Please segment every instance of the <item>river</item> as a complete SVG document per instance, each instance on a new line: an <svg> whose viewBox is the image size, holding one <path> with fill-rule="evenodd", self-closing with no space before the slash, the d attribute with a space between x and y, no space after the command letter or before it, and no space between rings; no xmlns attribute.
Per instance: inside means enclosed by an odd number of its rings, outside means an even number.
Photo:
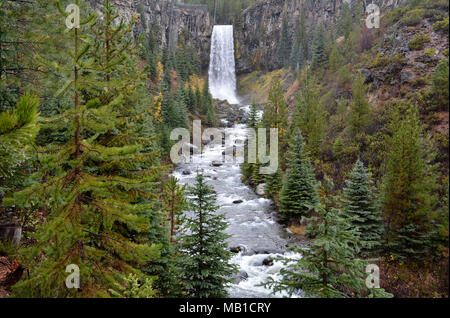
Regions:
<svg viewBox="0 0 450 318"><path fill-rule="evenodd" d="M276 280L280 279L280 270L284 265L277 258L284 256L295 260L302 255L286 251L286 247L292 242L292 237L276 220L276 213L273 208L272 201L258 195L248 186L243 183L240 164L236 162L228 164L223 162L223 151L228 147L246 139L246 124L236 124L231 128L227 128L227 133L230 137L226 146L220 143L206 145L202 150L201 154L195 154L193 162L180 163L172 174L180 180L180 184L193 185L195 181L196 172L201 171L206 177L208 184L212 186L217 194L217 204L220 208L217 213L223 213L229 225L226 233L230 235L229 242L230 248L239 248L239 252L233 257L232 262L238 266L240 272L238 280L229 289L230 298L251 298L284 297L288 295L281 293L273 294L271 290L259 285L271 277ZM234 104L239 104L239 98L236 93L236 84L232 26L215 26L212 37L211 62L209 74L210 90L213 97L217 99L225 99ZM249 106L239 106L248 113ZM222 162L222 165L213 166L213 162Z"/></svg>

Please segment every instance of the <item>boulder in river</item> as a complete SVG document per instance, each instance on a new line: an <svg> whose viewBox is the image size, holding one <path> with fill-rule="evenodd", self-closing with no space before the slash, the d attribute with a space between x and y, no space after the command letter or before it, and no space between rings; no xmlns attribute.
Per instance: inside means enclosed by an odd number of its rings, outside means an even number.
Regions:
<svg viewBox="0 0 450 318"><path fill-rule="evenodd" d="M184 175L190 175L193 173L189 170L185 170L181 173Z"/></svg>
<svg viewBox="0 0 450 318"><path fill-rule="evenodd" d="M223 163L219 161L213 161L212 164L212 166L217 167L219 167L223 165Z"/></svg>
<svg viewBox="0 0 450 318"><path fill-rule="evenodd" d="M243 203L243 200L239 200L241 199L233 201L233 204L239 204Z"/></svg>
<svg viewBox="0 0 450 318"><path fill-rule="evenodd" d="M264 259L262 263L265 266L272 266L274 262L272 258L271 257L267 257L269 258Z"/></svg>
<svg viewBox="0 0 450 318"><path fill-rule="evenodd" d="M242 251L242 248L239 246L235 246L237 247L230 247L230 252L238 254L236 253L238 253Z"/></svg>
<svg viewBox="0 0 450 318"><path fill-rule="evenodd" d="M248 277L248 273L244 271L240 271L237 275L233 276L234 279L236 284L238 284L243 281L247 280L249 276Z"/></svg>

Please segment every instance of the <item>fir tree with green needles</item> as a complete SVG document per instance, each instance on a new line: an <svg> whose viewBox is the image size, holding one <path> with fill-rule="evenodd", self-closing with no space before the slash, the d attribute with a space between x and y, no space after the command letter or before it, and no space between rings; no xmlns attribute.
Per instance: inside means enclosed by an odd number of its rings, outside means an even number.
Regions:
<svg viewBox="0 0 450 318"><path fill-rule="evenodd" d="M343 191L345 197L344 214L349 218L352 229L356 230L360 233L358 243L362 256L376 256L381 250L384 226L380 207L376 203L372 189L372 182L368 171L359 159L355 165L353 170L346 181L346 186Z"/></svg>
<svg viewBox="0 0 450 318"><path fill-rule="evenodd" d="M366 287L365 282L367 276L365 269L368 263L356 257L358 251L355 247L358 240L358 232L349 228L348 219L344 216L338 203L338 198L332 196L329 192L334 185L327 179L324 184L324 197L320 206L315 208L315 216L302 219L307 225L307 234L312 237L311 244L308 248L297 248L291 249L303 256L297 260L283 258L286 267L281 269L280 273L282 278L278 281L271 278L264 284L273 288L273 292L286 292L291 296L302 291L306 297L333 298L364 297L393 297L382 289L370 289Z"/></svg>
<svg viewBox="0 0 450 318"><path fill-rule="evenodd" d="M188 296L199 298L222 298L227 296L226 288L231 281L230 277L235 272L235 266L229 263L232 253L228 251L226 240L229 236L224 233L228 225L224 220L224 215L216 214L218 208L216 204L216 197L212 192L212 188L206 184L204 176L197 171L196 181L195 185L190 190L189 210L193 213L191 217L187 219L185 226L189 233L181 237L182 244L181 248L184 255L180 264L183 270L183 280L185 285L185 289Z"/></svg>
<svg viewBox="0 0 450 318"><path fill-rule="evenodd" d="M284 67L289 65L289 61L291 49L290 38L289 34L288 23L286 13L283 17L281 33L281 35L278 49L279 63Z"/></svg>
<svg viewBox="0 0 450 318"><path fill-rule="evenodd" d="M284 214L284 217L290 219L295 218L299 219L303 216L305 216L315 209L319 201L317 190L317 182L315 179L314 172L307 154L304 150L304 141L300 130L297 130L293 139L290 144L288 153L286 178L283 183L280 196L280 212Z"/></svg>
<svg viewBox="0 0 450 318"><path fill-rule="evenodd" d="M328 61L328 58L326 44L326 39L325 30L323 25L320 25L315 35L313 44L312 53L312 65L313 69L324 67Z"/></svg>
<svg viewBox="0 0 450 318"><path fill-rule="evenodd" d="M389 143L389 150L386 160L386 173L383 178L382 191L382 206L386 222L387 240L387 252L396 258L402 260L408 259L418 261L423 261L428 253L431 219L437 200L436 192L437 186L436 164L433 163L436 153L430 138L425 135L418 111L417 106L409 106L404 119L393 123L395 128L394 133Z"/></svg>
<svg viewBox="0 0 450 318"><path fill-rule="evenodd" d="M98 79L104 80L103 76L115 70L112 64L96 64L91 51L99 37L94 37L93 43L90 31L96 22L96 15L91 15L80 20L80 28L74 28L65 33L68 41L67 49L59 53L66 56L65 65L58 66L54 71L59 71L65 83L57 95L70 95L71 103L63 113L52 120L69 122L69 132L72 137L67 143L60 145L48 145L40 161L42 166L33 176L32 184L4 202L10 206L27 207L32 205L47 212L47 222L39 226L34 236L36 244L23 250L21 262L31 268L29 275L14 286L13 296L25 297L105 297L123 275L134 274L143 279L147 276L141 271L146 262L159 257L159 246L148 240L153 214L157 200L151 190L158 177L153 173L141 171L136 174L136 162L144 163L151 155L141 153L142 146L135 142L128 142L127 136L118 132L125 123L122 114L123 97L117 92L118 96L103 97ZM67 276L66 267L75 263L80 269L81 289L67 289L64 283ZM64 22L67 15L58 1L57 6L61 14L61 33L65 27ZM121 59L116 65L122 65L126 59ZM56 64L48 63L48 68ZM132 117L126 121L132 123Z"/></svg>

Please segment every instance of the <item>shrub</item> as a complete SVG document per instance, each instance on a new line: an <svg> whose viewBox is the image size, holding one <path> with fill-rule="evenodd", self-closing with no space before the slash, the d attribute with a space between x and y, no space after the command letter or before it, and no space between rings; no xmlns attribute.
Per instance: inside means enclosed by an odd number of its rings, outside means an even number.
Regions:
<svg viewBox="0 0 450 318"><path fill-rule="evenodd" d="M441 109L445 110L449 110L449 59L443 59L438 66L435 71L432 78L432 90L437 102L439 103Z"/></svg>
<svg viewBox="0 0 450 318"><path fill-rule="evenodd" d="M448 34L449 34L449 17L446 17L446 18L433 24L433 30L437 32L444 32Z"/></svg>
<svg viewBox="0 0 450 318"><path fill-rule="evenodd" d="M401 18L400 22L404 25L407 26L415 26L421 23L425 16L425 9L417 9L409 11Z"/></svg>
<svg viewBox="0 0 450 318"><path fill-rule="evenodd" d="M419 50L423 49L425 44L430 42L431 40L431 38L429 36L420 34L421 35L418 35L411 40L408 45L411 50Z"/></svg>
<svg viewBox="0 0 450 318"><path fill-rule="evenodd" d="M432 48L428 49L424 52L424 55L428 56L432 56L436 55L436 49Z"/></svg>

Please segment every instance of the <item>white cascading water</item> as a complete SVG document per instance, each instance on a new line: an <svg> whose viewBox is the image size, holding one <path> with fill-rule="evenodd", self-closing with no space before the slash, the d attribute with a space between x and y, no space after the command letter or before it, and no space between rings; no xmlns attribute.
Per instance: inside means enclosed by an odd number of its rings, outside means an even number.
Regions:
<svg viewBox="0 0 450 318"><path fill-rule="evenodd" d="M272 290L260 285L271 279L276 280L281 279L280 270L285 266L278 258L283 256L295 260L302 257L298 253L286 252L286 246L291 242L292 237L276 221L276 213L273 209L271 200L259 196L248 186L242 182L241 167L239 163L225 163L220 166L216 166L211 163L223 160L222 154L229 146L244 142L247 136L245 124L237 124L227 130L229 137L229 144L215 143L210 143L202 149L202 153L193 155L194 161L179 164L173 173L181 184L191 186L195 184L196 171L202 171L209 185L213 186L217 196L218 213L223 214L228 225L226 233L230 235L228 242L230 247L238 247L240 252L234 255L231 262L239 268L237 279L228 289L231 298L253 298L284 297L289 295L283 292L274 294ZM239 99L236 92L236 84L233 36L233 26L214 26L211 48L211 61L209 73L210 89L212 96L217 99L226 100L249 113L249 106L239 105ZM228 126L227 120L222 119L223 125ZM186 212L186 216L190 218L190 212ZM302 295L296 294L296 298Z"/></svg>
<svg viewBox="0 0 450 318"><path fill-rule="evenodd" d="M216 25L213 29L211 44L209 75L209 85L211 94L213 98L227 101L232 104L238 104L239 100L237 96L236 89L235 59L234 50L233 25Z"/></svg>

